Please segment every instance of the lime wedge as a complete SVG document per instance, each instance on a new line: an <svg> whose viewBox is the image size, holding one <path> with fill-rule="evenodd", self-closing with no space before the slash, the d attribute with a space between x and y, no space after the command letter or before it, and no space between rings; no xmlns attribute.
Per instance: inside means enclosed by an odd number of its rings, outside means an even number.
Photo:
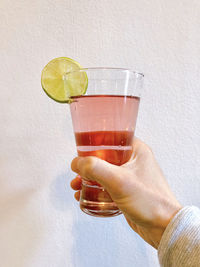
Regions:
<svg viewBox="0 0 200 267"><path fill-rule="evenodd" d="M81 65L72 59L65 57L60 57L54 59L47 64L42 71L41 81L42 87L48 96L54 100L61 103L72 103L71 96L79 96L85 94L88 84L88 80L86 72L82 71L76 71L81 69Z"/></svg>

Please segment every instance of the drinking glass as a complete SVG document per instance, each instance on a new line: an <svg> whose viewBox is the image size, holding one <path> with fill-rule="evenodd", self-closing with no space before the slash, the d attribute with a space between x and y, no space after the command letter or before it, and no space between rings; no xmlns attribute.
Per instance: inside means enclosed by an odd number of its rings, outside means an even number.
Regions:
<svg viewBox="0 0 200 267"><path fill-rule="evenodd" d="M77 149L78 156L84 157L87 156L95 156L113 164L120 166L130 160L133 153L132 148L132 143L134 135L143 79L143 74L128 69L116 68L89 68L71 72L65 76L71 80L82 74L86 74L88 79L88 87L85 94L77 97L72 97L72 101L70 108ZM113 201L107 191L99 184L95 182L86 180L82 176L82 187L80 195L80 206L81 210L90 215L101 217L106 217L115 216L121 213L117 206Z"/></svg>

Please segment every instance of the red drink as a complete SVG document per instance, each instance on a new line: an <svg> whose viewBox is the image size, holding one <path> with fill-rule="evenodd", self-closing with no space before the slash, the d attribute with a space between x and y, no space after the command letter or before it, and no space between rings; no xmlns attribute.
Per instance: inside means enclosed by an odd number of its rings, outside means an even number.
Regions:
<svg viewBox="0 0 200 267"><path fill-rule="evenodd" d="M74 102L70 105L73 124L75 135L78 154L80 156L95 156L116 165L121 165L127 162L130 158L132 154L132 140L134 135L135 127L139 104L139 98L130 96L100 95L91 95L89 96L74 97ZM117 207L108 194L98 183L83 181L80 204L82 210L90 215L103 216L111 216L119 214L120 212Z"/></svg>
<svg viewBox="0 0 200 267"><path fill-rule="evenodd" d="M129 131L98 131L94 132L81 132L75 133L78 155L82 157L87 156L95 156L107 161L112 164L121 165L125 163L130 159L132 152L132 146L133 132Z"/></svg>

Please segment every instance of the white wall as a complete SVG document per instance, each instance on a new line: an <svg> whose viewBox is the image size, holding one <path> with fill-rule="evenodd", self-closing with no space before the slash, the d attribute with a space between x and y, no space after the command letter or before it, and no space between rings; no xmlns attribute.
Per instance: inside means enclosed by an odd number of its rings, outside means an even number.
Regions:
<svg viewBox="0 0 200 267"><path fill-rule="evenodd" d="M48 61L59 56L71 57L86 67L99 66L128 67L145 73L145 85L137 127L137 135L151 145L160 164L167 178L178 198L184 205L191 204L200 205L199 189L200 185L200 115L200 95L199 91L200 77L200 0L122 0L79 1L71 0L48 0L22 1L1 0L0 11L0 87L1 91L0 104L0 258L2 267L97 267L158 266L156 251L141 240L126 224L122 216L109 219L101 219L90 217L82 213L74 199L69 184L74 175L70 169L70 163L75 153L75 147L68 105L60 105L48 99L41 89L40 82L41 70Z"/></svg>

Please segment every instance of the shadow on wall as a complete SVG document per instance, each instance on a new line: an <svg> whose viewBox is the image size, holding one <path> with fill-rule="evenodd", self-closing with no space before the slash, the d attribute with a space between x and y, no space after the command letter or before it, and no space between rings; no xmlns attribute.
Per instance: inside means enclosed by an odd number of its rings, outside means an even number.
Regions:
<svg viewBox="0 0 200 267"><path fill-rule="evenodd" d="M148 257L144 241L133 232L122 215L111 218L98 218L87 215L81 211L77 202L73 198L73 192L70 188L69 184L71 180L71 174L69 171L68 173L59 175L54 181L51 186L51 201L54 208L60 211L64 211L69 209L72 211L73 221L72 234L74 239L72 251L73 267L86 267L90 266L99 267L103 267L142 266L144 265L145 257Z"/></svg>
<svg viewBox="0 0 200 267"><path fill-rule="evenodd" d="M71 178L67 178L72 176L71 175L69 172L58 175L56 179L52 182L51 187L50 197L51 201L52 204L55 209L60 211L64 211L70 208L72 208L72 206L74 202L73 197L73 193L71 189L69 183L70 185Z"/></svg>

